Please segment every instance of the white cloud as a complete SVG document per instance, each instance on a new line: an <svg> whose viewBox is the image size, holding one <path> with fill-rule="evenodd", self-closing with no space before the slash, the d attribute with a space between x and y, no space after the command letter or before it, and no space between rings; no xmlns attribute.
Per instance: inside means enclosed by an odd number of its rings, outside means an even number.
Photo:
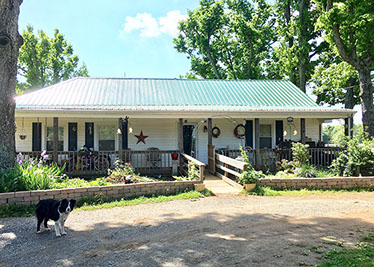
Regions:
<svg viewBox="0 0 374 267"><path fill-rule="evenodd" d="M135 31L139 31L141 37L155 37L164 34L170 35L174 37L178 34L178 22L187 18L187 15L183 15L179 10L175 10L167 13L168 15L155 18L149 13L139 13L134 17L127 16L125 20L126 20L122 33L129 33Z"/></svg>

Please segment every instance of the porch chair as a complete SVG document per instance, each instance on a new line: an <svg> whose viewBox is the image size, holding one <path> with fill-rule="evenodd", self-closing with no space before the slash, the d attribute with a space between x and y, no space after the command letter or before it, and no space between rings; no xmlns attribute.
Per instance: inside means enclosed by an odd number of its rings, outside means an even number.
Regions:
<svg viewBox="0 0 374 267"><path fill-rule="evenodd" d="M155 147L149 147L151 148L147 148L147 151L151 152L147 154L147 161L151 167L155 168L158 167L158 166L161 161L161 156L159 152L159 149Z"/></svg>

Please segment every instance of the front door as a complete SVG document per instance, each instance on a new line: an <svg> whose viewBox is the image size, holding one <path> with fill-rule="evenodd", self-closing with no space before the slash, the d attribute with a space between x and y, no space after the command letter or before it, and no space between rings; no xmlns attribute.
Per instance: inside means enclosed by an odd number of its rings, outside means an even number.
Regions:
<svg viewBox="0 0 374 267"><path fill-rule="evenodd" d="M187 155L192 155L192 141L193 143L192 137L193 131L195 127L194 125L184 125L183 128L183 145L184 153L189 154Z"/></svg>

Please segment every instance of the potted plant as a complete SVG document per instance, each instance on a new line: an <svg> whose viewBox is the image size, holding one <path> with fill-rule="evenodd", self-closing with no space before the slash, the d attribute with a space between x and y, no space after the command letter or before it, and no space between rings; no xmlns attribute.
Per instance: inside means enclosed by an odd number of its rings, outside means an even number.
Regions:
<svg viewBox="0 0 374 267"><path fill-rule="evenodd" d="M260 171L255 171L254 169L250 169L250 170L243 171L238 179L238 182L243 185L246 191L250 191L254 189L258 180L264 177L264 174Z"/></svg>

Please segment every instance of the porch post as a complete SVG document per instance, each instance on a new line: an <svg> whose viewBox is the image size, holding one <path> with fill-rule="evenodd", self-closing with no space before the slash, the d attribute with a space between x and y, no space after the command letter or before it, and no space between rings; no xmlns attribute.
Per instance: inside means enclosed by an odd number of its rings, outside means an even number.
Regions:
<svg viewBox="0 0 374 267"><path fill-rule="evenodd" d="M306 125L305 118L301 118L300 120L301 134L301 143L305 144L306 140Z"/></svg>
<svg viewBox="0 0 374 267"><path fill-rule="evenodd" d="M118 129L120 130L120 134L118 131L118 141L119 151L118 149L119 153L119 159L122 160L123 158L123 137L122 139L123 133L123 120L124 119L120 118L118 120Z"/></svg>
<svg viewBox="0 0 374 267"><path fill-rule="evenodd" d="M54 117L53 120L53 162L58 163L58 117Z"/></svg>
<svg viewBox="0 0 374 267"><path fill-rule="evenodd" d="M352 128L353 123L353 119L352 117L350 118L346 118L345 121L345 136L348 136L350 139L353 135Z"/></svg>
<svg viewBox="0 0 374 267"><path fill-rule="evenodd" d="M254 149L255 155L255 166L253 167L258 168L260 165L260 150L259 152L260 146L260 129L259 118L255 118L255 151Z"/></svg>
<svg viewBox="0 0 374 267"><path fill-rule="evenodd" d="M212 139L213 141L212 136L212 118L208 118L208 144L211 145L212 145Z"/></svg>
<svg viewBox="0 0 374 267"><path fill-rule="evenodd" d="M181 150L179 151L184 152L183 149L184 151L183 145L184 147L183 140L183 118L179 118L178 125L178 150Z"/></svg>
<svg viewBox="0 0 374 267"><path fill-rule="evenodd" d="M259 149L260 145L260 129L259 118L255 118L255 149Z"/></svg>

